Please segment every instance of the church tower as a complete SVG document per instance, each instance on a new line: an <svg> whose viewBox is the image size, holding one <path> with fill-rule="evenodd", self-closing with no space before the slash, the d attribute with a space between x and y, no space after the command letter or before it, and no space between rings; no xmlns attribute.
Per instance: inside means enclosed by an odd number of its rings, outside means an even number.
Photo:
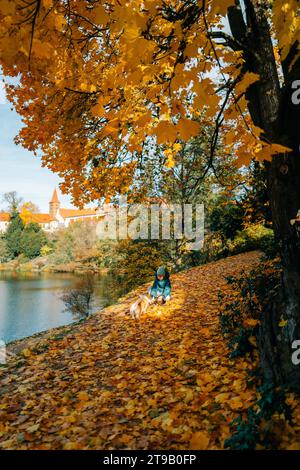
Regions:
<svg viewBox="0 0 300 470"><path fill-rule="evenodd" d="M52 218L55 218L58 210L59 210L60 206L60 203L58 198L56 189L55 187L53 194L52 199L49 204L49 213Z"/></svg>

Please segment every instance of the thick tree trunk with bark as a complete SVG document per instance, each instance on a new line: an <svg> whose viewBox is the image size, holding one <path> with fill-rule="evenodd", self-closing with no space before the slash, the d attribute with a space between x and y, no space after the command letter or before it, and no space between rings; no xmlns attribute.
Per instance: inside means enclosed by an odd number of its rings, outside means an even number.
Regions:
<svg viewBox="0 0 300 470"><path fill-rule="evenodd" d="M257 73L261 76L260 81L251 86L247 94L249 109L254 124L264 129L264 136L268 141L282 144L292 148L294 152L274 157L269 167L268 184L273 223L275 234L280 243L283 272L280 286L277 294L270 304L263 317L259 337L259 345L261 353L261 364L265 376L276 383L284 384L300 390L300 367L292 363L292 342L300 339L300 239L295 226L290 223L300 208L300 157L299 153L300 117L299 109L295 108L291 98L292 93L291 84L294 78L300 78L300 65L298 60L290 71L289 66L294 57L294 50L283 65L285 84L284 88L280 87L268 22L265 13L265 5L255 0L244 0L245 14L242 13L239 3L229 10L229 20L233 37L244 45L245 70ZM286 326L279 326L281 320L287 321Z"/></svg>
<svg viewBox="0 0 300 470"><path fill-rule="evenodd" d="M300 339L300 235L297 231L296 226L289 223L295 216L300 207L300 160L299 155L276 157L271 164L269 174L269 182L270 198L272 206L273 222L275 233L279 240L283 270L280 288L276 297L270 305L262 320L259 342L262 355L261 360L265 375L277 383L286 384L300 390L300 367L293 364L292 359L293 350L292 345L293 341ZM279 324L281 320L287 321L286 326L280 328Z"/></svg>

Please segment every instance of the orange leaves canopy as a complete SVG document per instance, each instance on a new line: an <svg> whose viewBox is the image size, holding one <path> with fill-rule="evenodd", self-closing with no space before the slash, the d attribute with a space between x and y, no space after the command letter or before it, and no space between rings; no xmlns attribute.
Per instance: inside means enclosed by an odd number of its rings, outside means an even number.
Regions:
<svg viewBox="0 0 300 470"><path fill-rule="evenodd" d="M150 138L160 144L166 144L174 154L174 144L180 140L187 140L201 131L199 119L205 124L214 121L222 110L224 117L222 124L228 148L240 158L240 164L248 163L255 153L259 159L270 159L275 148L261 142L248 113L245 90L260 77L251 73L241 74L242 57L239 51L231 50L210 37L210 33L217 29L224 32L224 16L234 0L214 0L191 2L180 0L129 0L94 1L80 0L44 0L31 3L25 7L21 0L2 0L0 7L0 62L6 76L21 77L18 85L7 85L8 97L23 118L24 126L17 140L30 150L42 150L44 164L64 177L64 189L73 191L75 200L85 202L105 195L109 197L119 191L126 192L136 172L136 164L145 142ZM284 56L300 33L296 0L274 0L273 11L274 33ZM224 82L229 78L235 83L224 106Z"/></svg>

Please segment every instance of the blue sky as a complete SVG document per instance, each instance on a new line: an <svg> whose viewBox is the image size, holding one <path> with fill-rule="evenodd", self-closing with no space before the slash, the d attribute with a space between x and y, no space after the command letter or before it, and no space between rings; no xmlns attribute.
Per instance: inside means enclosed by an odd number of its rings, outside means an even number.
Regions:
<svg viewBox="0 0 300 470"><path fill-rule="evenodd" d="M58 187L60 178L47 169L41 167L40 159L19 145L15 145L13 139L22 126L21 120L15 111L12 111L10 104L6 101L3 89L0 80L0 209L4 207L1 198L2 194L6 192L15 190L24 200L33 202L37 204L42 212L48 212L48 203L51 198L54 187ZM71 207L70 197L58 194L63 207Z"/></svg>

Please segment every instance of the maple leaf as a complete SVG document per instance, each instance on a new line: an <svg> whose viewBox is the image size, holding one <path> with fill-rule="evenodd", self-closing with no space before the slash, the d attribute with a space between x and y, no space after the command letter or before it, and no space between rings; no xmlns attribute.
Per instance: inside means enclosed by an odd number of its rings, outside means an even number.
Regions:
<svg viewBox="0 0 300 470"><path fill-rule="evenodd" d="M28 348L26 348L22 350L22 353L24 357L30 357L32 353L30 349Z"/></svg>
<svg viewBox="0 0 300 470"><path fill-rule="evenodd" d="M155 132L157 136L157 140L158 144L168 141L170 142L174 142L177 136L176 127L170 122L165 120L161 120L156 127Z"/></svg>
<svg viewBox="0 0 300 470"><path fill-rule="evenodd" d="M104 25L108 22L109 18L109 16L106 12L104 7L102 5L98 5L92 12L95 23L99 25Z"/></svg>
<svg viewBox="0 0 300 470"><path fill-rule="evenodd" d="M210 439L207 433L202 431L195 432L192 436L190 443L190 450L205 450L208 448Z"/></svg>
<svg viewBox="0 0 300 470"><path fill-rule="evenodd" d="M234 0L213 0L211 3L211 13L215 14L218 13L223 16L224 14L225 16L229 7L234 5Z"/></svg>
<svg viewBox="0 0 300 470"><path fill-rule="evenodd" d="M200 125L198 122L190 120L185 118L181 118L177 124L176 129L183 140L187 140L194 136L195 136L199 133L200 129Z"/></svg>
<svg viewBox="0 0 300 470"><path fill-rule="evenodd" d="M82 391L77 394L79 395L77 395L79 400L82 401L89 401L90 397L89 396L85 391Z"/></svg>

